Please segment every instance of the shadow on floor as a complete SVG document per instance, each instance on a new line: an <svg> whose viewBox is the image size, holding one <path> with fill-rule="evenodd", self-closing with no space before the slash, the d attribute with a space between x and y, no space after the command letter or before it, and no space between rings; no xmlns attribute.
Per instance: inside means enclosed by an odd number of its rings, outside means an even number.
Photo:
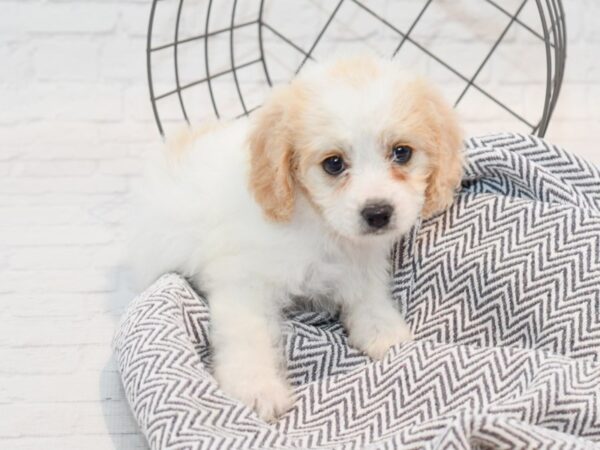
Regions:
<svg viewBox="0 0 600 450"><path fill-rule="evenodd" d="M140 430L130 409L121 382L116 361L113 354L101 371L99 385L101 402L106 428L116 450L147 449L149 448L143 435ZM129 303L133 300L136 295L129 282L131 278L127 270L118 265L106 276L112 276L116 280L117 288L107 296L106 307L114 319L114 328L116 332L120 318Z"/></svg>
<svg viewBox="0 0 600 450"><path fill-rule="evenodd" d="M148 449L145 439L139 430L139 428L126 400L125 393L122 387L114 358L111 357L101 372L100 383L101 404L107 431L112 441L115 450Z"/></svg>

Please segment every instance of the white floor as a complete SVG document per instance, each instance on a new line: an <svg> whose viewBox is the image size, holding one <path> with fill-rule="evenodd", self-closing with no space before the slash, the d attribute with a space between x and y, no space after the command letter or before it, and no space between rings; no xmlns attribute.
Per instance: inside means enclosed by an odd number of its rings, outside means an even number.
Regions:
<svg viewBox="0 0 600 450"><path fill-rule="evenodd" d="M122 264L123 219L128 208L130 184L138 177L147 150L160 142L151 114L145 77L145 34L149 2L142 0L67 1L61 0L0 0L0 271L0 449L125 449L146 448L128 409L109 346L119 317L133 295ZM600 6L598 0L565 0L569 31L569 56L563 91L546 138L600 165ZM462 109L468 132L513 129L510 123L475 102ZM543 79L509 81L514 88L515 101L541 89ZM471 45L468 41L456 41L453 48ZM460 0L471 5L482 0ZM449 6L448 0L435 0Z"/></svg>

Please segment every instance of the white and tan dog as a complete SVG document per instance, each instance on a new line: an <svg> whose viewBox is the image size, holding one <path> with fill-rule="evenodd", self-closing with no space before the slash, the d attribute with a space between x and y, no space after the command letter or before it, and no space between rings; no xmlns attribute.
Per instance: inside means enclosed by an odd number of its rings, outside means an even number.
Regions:
<svg viewBox="0 0 600 450"><path fill-rule="evenodd" d="M411 331L394 306L389 287L389 256L392 243L415 224L419 216L427 217L449 206L462 175L462 141L454 112L431 86L402 72L395 63L361 55L314 67L285 86L278 88L252 118L216 124L187 132L152 164L143 190L133 248L134 264L144 284L169 271L178 271L207 293L210 308L215 377L223 390L253 408L266 420L273 420L292 406L292 392L286 377L279 348L280 312L298 295L338 306L352 345L379 360L392 345L411 339Z"/></svg>

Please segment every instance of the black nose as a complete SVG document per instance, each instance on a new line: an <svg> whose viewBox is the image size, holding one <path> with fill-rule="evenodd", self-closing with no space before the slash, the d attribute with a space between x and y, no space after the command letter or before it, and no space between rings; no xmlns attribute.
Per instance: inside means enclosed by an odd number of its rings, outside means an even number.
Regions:
<svg viewBox="0 0 600 450"><path fill-rule="evenodd" d="M384 203L376 203L374 204L369 204L361 211L361 215L370 228L375 229L380 229L386 226L389 222L393 212L393 208L390 204Z"/></svg>

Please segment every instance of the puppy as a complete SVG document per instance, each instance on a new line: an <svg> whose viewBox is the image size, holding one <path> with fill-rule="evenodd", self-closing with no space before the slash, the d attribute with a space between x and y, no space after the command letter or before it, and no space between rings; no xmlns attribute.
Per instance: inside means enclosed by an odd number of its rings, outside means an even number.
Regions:
<svg viewBox="0 0 600 450"><path fill-rule="evenodd" d="M293 398L278 347L280 335L280 311L298 296L332 304L339 310L351 344L376 360L382 358L391 346L412 339L411 331L393 304L389 286L389 255L393 242L414 225L420 216L427 218L450 205L462 171L462 140L455 114L436 91L424 81L404 73L394 62L362 55L312 67L289 84L275 89L265 104L249 119L217 123L183 133L151 166L140 199L132 254L139 277L144 285L168 270L182 273L207 294L211 317L211 341L214 351L214 375L223 391L255 409L262 419L272 421L291 407Z"/></svg>

